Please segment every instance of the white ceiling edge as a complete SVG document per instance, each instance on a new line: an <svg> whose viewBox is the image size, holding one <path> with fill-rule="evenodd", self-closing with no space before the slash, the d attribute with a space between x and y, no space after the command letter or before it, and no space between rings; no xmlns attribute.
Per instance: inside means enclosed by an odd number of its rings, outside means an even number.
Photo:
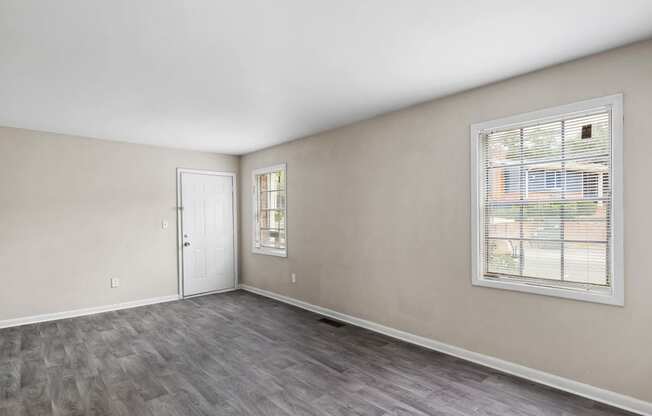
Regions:
<svg viewBox="0 0 652 416"><path fill-rule="evenodd" d="M581 60L651 40L652 38L643 38L624 44L620 44L586 54L573 57L569 59L523 72L511 74L499 79L490 79L485 82L479 82L462 89L452 89L422 100L414 102L407 100L405 104L380 109L376 112L362 114L356 118L348 119L339 123L313 131L309 131L296 137L279 138L262 147L238 152L217 152L210 146L199 146L195 147L184 144L156 144L148 140L130 139L122 139L118 137L106 137L86 135L72 132L68 129L64 131L56 131L56 127L48 129L47 126L40 128L33 128L16 125L10 123L0 124L1 127L5 127L30 130L38 132L77 137L77 138L99 140L156 147L168 149L193 151L231 156L244 156L292 142L317 136L363 122L419 106L426 105L435 101L454 96L529 75L555 67Z"/></svg>
<svg viewBox="0 0 652 416"><path fill-rule="evenodd" d="M233 2L154 0L75 0L47 3L37 0L3 0L0 4L0 125L84 137L224 154L241 155L355 123L367 119L623 46L652 37L652 1L632 0L611 8L595 6L594 0L509 0L452 2L441 0L412 0L408 3L389 0L337 0L321 1L279 0L273 3L248 0Z"/></svg>
<svg viewBox="0 0 652 416"><path fill-rule="evenodd" d="M351 126L395 113L430 104L440 100L452 97L476 90L495 85L564 65L605 54L615 50L626 48L641 43L652 41L652 38L641 38L625 44L620 44L583 55L579 55L572 58L541 67L536 68L497 79L491 79L486 82L481 82L476 85L472 85L462 89L448 91L417 102L409 102L405 105L394 108L389 108L376 113L369 114L359 119L354 119L344 123L312 132L298 137L281 140L268 146L237 154L240 156L244 156L252 154L278 146L300 140L314 137Z"/></svg>

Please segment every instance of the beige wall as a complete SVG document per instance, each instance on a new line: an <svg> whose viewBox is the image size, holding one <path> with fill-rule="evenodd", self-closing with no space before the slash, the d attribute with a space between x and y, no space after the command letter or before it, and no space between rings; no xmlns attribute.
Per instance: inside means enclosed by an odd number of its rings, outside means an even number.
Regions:
<svg viewBox="0 0 652 416"><path fill-rule="evenodd" d="M652 402L652 275L648 261L651 252L648 235L652 234L650 163L652 156L652 41L648 41L449 97L252 154L241 158L241 277L247 284L448 343ZM469 127L472 123L620 92L625 94L625 138L626 304L625 308L470 286ZM288 164L288 259L251 254L251 170L285 161ZM297 284L291 284L289 273L297 272Z"/></svg>
<svg viewBox="0 0 652 416"><path fill-rule="evenodd" d="M95 140L9 128L0 128L0 283L0 320L99 306L177 294L176 203L176 167L182 167L237 172L239 162L238 157ZM109 277L120 277L121 287L110 290ZM163 231L161 224L162 219L169 220L169 228Z"/></svg>

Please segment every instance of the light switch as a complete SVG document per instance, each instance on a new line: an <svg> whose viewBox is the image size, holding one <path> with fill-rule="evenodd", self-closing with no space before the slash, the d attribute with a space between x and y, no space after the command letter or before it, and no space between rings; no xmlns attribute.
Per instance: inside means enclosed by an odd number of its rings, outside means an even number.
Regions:
<svg viewBox="0 0 652 416"><path fill-rule="evenodd" d="M169 224L167 220L162 220L161 224L162 228L163 229L167 229Z"/></svg>

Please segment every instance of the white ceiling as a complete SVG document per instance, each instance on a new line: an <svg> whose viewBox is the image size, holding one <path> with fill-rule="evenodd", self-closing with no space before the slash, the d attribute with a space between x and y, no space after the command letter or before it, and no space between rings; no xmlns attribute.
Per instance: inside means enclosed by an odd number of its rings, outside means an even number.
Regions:
<svg viewBox="0 0 652 416"><path fill-rule="evenodd" d="M0 125L124 141L237 154L249 152L399 108L652 36L652 1L540 0L446 0L102 0L0 0Z"/></svg>

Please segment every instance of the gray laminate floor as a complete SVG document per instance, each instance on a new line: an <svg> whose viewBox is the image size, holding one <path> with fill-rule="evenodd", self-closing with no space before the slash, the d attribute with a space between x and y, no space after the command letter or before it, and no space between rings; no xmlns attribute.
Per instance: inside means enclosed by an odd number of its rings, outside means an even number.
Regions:
<svg viewBox="0 0 652 416"><path fill-rule="evenodd" d="M0 415L246 415L556 415L622 415L627 414L596 403L521 380L457 359L413 346L348 325L338 328L319 322L317 315L242 291L58 321L0 330Z"/></svg>

